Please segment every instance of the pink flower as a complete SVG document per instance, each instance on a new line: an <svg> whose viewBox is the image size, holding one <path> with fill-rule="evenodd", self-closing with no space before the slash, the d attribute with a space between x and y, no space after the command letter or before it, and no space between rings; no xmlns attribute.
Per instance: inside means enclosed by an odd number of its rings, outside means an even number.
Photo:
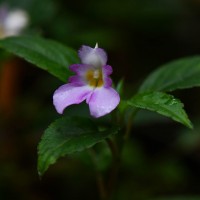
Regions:
<svg viewBox="0 0 200 200"><path fill-rule="evenodd" d="M109 76L112 72L112 66L106 65L107 61L107 56L105 51L96 45L94 49L88 46L82 46L79 52L79 56L81 60L82 64L73 64L68 68L77 74L69 78L69 83L61 86L56 90L53 96L53 102L56 109L58 113L62 114L65 108L73 104L78 104L86 100L86 102L89 106L90 112L93 117L100 117L105 115L109 113L116 108L119 103L120 99L119 95L112 87L112 81Z"/></svg>

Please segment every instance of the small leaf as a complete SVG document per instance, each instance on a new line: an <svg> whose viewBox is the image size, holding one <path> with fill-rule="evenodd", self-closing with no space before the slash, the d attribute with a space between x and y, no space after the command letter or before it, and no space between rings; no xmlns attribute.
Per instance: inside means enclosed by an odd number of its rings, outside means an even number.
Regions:
<svg viewBox="0 0 200 200"><path fill-rule="evenodd" d="M79 63L79 60L76 52L70 48L51 40L41 38L37 37L24 36L20 36L18 37L12 37L1 40L0 41L0 47L18 56L23 58L29 62L37 66L38 67L47 71L61 80L65 82L67 81L67 79L71 74L71 73L68 68L70 64Z"/></svg>
<svg viewBox="0 0 200 200"><path fill-rule="evenodd" d="M171 62L170 62L162 66L149 75L140 87L139 92L154 91L172 91L177 89L192 88L190 87L200 86L200 56L195 56L193 57L184 58Z"/></svg>
<svg viewBox="0 0 200 200"><path fill-rule="evenodd" d="M124 93L123 92L124 87L123 89L124 85L124 79L122 78L118 83L116 87L117 92L121 95L120 96Z"/></svg>
<svg viewBox="0 0 200 200"><path fill-rule="evenodd" d="M64 117L57 120L53 123L50 126L45 132L39 144L38 149L38 155L39 153L38 162L38 171L41 176L48 168L50 164L54 164L58 158L70 154L80 151L84 150L91 147L97 143L102 141L106 138L118 132L118 128L112 128L103 131L99 131L95 125L92 120L86 118L76 117Z"/></svg>
<svg viewBox="0 0 200 200"><path fill-rule="evenodd" d="M136 95L129 101L128 102L129 105L134 106L138 108L146 109L152 111L154 111L158 113L167 117L169 117L174 120L181 123L190 128L192 128L192 125L186 113L183 108L184 107L180 100L176 99L171 95L165 94L167 93L157 92L149 92L145 93L141 93Z"/></svg>

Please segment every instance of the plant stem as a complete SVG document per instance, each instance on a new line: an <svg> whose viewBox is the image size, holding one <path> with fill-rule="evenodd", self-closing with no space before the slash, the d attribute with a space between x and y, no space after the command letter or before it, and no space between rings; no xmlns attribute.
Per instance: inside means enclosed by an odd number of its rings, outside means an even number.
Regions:
<svg viewBox="0 0 200 200"><path fill-rule="evenodd" d="M91 156L96 169L96 178L99 191L100 197L101 200L109 200L112 198L117 182L120 166L120 155L124 145L125 141L129 138L132 126L132 122L133 118L137 112L137 109L136 109L132 111L128 119L127 125L126 126L126 130L124 136L124 138L121 137L121 145L114 140L117 138L112 139L108 138L105 140L111 152L113 160L112 161L108 182L109 183L105 184L104 178L102 173L98 170L98 163L96 157L96 152L92 149L91 148L90 154Z"/></svg>
<svg viewBox="0 0 200 200"><path fill-rule="evenodd" d="M114 141L110 139L106 139L106 141L108 145L113 156L113 161L111 167L110 174L108 182L108 199L111 199L112 196L114 191L115 186L116 186L118 174L120 166L120 160L119 151L117 145Z"/></svg>
<svg viewBox="0 0 200 200"><path fill-rule="evenodd" d="M96 157L96 151L95 153L94 149L91 148L89 151L89 153L92 159L93 163L95 167L96 176L96 180L100 196L100 199L102 200L106 200L107 198L107 193L105 184L104 179L102 174L98 169L98 165Z"/></svg>
<svg viewBox="0 0 200 200"><path fill-rule="evenodd" d="M126 141L130 136L131 131L132 127L133 119L134 117L137 113L138 109L134 109L130 114L129 119L128 117L128 121L126 127L126 131L124 135L124 140Z"/></svg>
<svg viewBox="0 0 200 200"><path fill-rule="evenodd" d="M119 151L117 145L114 141L109 138L107 138L106 141L112 154L114 160L119 157Z"/></svg>
<svg viewBox="0 0 200 200"><path fill-rule="evenodd" d="M96 172L96 179L99 191L100 197L101 200L106 200L107 198L107 193L104 181L103 176L100 172Z"/></svg>

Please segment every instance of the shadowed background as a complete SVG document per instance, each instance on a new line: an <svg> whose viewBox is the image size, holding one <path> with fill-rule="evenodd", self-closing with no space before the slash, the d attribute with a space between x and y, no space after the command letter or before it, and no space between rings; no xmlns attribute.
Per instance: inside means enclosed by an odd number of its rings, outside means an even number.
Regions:
<svg viewBox="0 0 200 200"><path fill-rule="evenodd" d="M7 0L6 2L10 8L23 8L30 14L30 24L24 34L38 35L56 40L78 50L82 44L94 46L97 41L100 47L104 48L108 54L108 63L113 67L114 71L112 78L116 84L123 77L125 81L124 97L129 97L133 95L142 81L150 72L166 62L181 57L200 54L200 0L127 0L121 1L111 0L91 1L93 0L77 1L51 0ZM0 50L0 169L0 199L28 199L32 200L77 199L98 199L98 192L96 188L93 167L88 164L86 155L80 154L60 159L58 163L50 168L40 181L37 172L37 145L43 132L52 121L59 117L52 104L52 95L55 89L63 83L47 73L14 56L4 60L4 52ZM200 199L199 181L200 175L200 105L200 89L194 89L172 92L184 102L186 111L194 124L194 131L190 130L165 118L147 111L140 112L136 119L130 141L123 152L123 162L115 195L115 200L128 199L173 199L183 199L182 195L187 199ZM77 106L73 106L66 110L65 115L84 114L88 115L88 108L83 104ZM106 149L102 158L102 171L110 157ZM0 0L0 4L6 3Z"/></svg>

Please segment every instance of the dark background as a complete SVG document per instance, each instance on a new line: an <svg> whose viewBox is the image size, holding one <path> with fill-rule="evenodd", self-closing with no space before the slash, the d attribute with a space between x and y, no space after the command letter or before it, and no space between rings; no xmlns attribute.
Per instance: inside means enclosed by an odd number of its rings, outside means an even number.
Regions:
<svg viewBox="0 0 200 200"><path fill-rule="evenodd" d="M82 44L94 46L97 41L100 47L104 48L108 54L108 63L113 67L114 71L112 78L116 84L123 77L125 81L124 97L130 97L136 92L138 87L149 73L164 63L181 57L200 54L200 0L103 0L95 1L89 0L79 1L49 0L9 0L5 2L12 8L23 8L30 14L30 24L24 33L53 39L78 50ZM60 200L65 199L98 199L98 192L96 187L95 174L92 167L84 160L84 154L76 155L60 159L58 163L51 167L40 181L37 171L37 145L43 132L52 121L59 117L52 104L52 95L55 89L63 83L47 73L18 58L13 57L8 60L1 60L0 87L0 106L1 110L0 121L0 199ZM113 198L117 200L164 199L193 199L200 199L200 120L200 89L195 88L172 93L184 102L186 111L194 124L194 130L190 130L170 120L153 113L145 111L140 112L135 122L130 141L123 152L123 163L121 167L117 189ZM88 108L84 105L72 106L65 114L80 114L82 110L88 114ZM1 0L0 3L6 3Z"/></svg>

